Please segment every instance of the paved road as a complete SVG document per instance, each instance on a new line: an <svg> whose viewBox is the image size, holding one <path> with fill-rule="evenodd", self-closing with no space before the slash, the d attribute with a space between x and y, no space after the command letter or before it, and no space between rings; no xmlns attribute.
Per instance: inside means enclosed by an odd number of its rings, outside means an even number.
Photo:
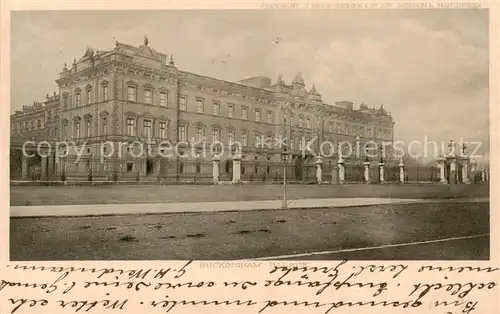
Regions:
<svg viewBox="0 0 500 314"><path fill-rule="evenodd" d="M126 204L159 203L208 202L229 202L267 200L274 200L281 199L283 195L283 189L281 185L236 185L206 186L174 185L111 185L107 186L11 186L10 193L10 206L63 205L100 204ZM427 184L396 184L378 185L356 184L352 185L294 185L288 186L288 199L331 198L402 198L419 199L489 197L489 188L488 184L474 185L463 184L457 185Z"/></svg>
<svg viewBox="0 0 500 314"><path fill-rule="evenodd" d="M311 258L328 259L399 259L403 260L418 259L453 259L472 260L489 258L489 202L442 202L415 204L391 204L343 208L225 212L157 215L130 215L126 216L39 218L10 218L10 260L119 260L200 259L223 260L246 259L329 251L330 253L312 257L303 256L289 259L307 259ZM389 246L402 243L413 243L405 246ZM418 246L415 242L431 241ZM361 248L366 249L346 251Z"/></svg>

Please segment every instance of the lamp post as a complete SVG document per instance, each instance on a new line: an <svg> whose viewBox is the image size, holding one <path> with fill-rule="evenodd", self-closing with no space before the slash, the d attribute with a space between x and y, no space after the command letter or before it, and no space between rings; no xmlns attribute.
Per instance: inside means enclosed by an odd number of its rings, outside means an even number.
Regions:
<svg viewBox="0 0 500 314"><path fill-rule="evenodd" d="M287 103L283 108L283 129L284 139L283 152L281 153L281 157L283 161L283 190L284 190L283 194L282 209L287 209L288 206L287 201L286 178L286 166L289 154L288 152L287 145L288 139L286 138L287 132L286 127L287 129L287 111L289 110L288 105Z"/></svg>
<svg viewBox="0 0 500 314"><path fill-rule="evenodd" d="M93 155L91 152L89 159L89 171L88 180L90 183L93 179Z"/></svg>
<svg viewBox="0 0 500 314"><path fill-rule="evenodd" d="M286 165L288 158L289 153L288 153L286 144L285 143L283 151L281 154L281 155L283 162L283 189L284 189L282 205L282 209L287 209L287 199L286 180Z"/></svg>
<svg viewBox="0 0 500 314"><path fill-rule="evenodd" d="M379 170L379 184L381 184L385 183L384 174L384 169L383 152L383 146L381 143L379 146L380 155Z"/></svg>

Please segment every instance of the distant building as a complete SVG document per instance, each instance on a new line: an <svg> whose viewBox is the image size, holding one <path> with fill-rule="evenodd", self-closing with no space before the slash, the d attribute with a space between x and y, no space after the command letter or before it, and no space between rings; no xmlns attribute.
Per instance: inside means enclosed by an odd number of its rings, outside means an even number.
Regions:
<svg viewBox="0 0 500 314"><path fill-rule="evenodd" d="M49 141L75 141L76 149L82 149L84 156L78 164L74 162L76 150L71 148L67 156L51 167L48 176L58 176L64 171L67 176L86 174L91 169L96 174L116 173L120 177L133 177L138 174L144 179L174 176L178 179L196 174L211 176L211 154L203 158L158 157L159 143L167 140L172 143L207 140L208 144L216 140L225 143L238 141L242 146L242 175L277 175L282 169L277 166L281 161L280 154L283 150L278 137L288 138L288 150L293 153L290 163L298 166L311 163L311 159L300 154L299 149L317 135L319 141L310 146L317 150L321 141L329 141L335 144L341 141L355 141L358 136L361 143L368 141L392 141L394 121L382 106L377 110L361 104L358 111L349 100L326 105L313 85L309 90L299 72L288 85L281 76L274 82L268 77L254 77L235 83L183 71L176 66L172 57L151 48L146 37L143 45L136 47L117 42L111 51L96 51L89 46L83 56L69 67L65 64L57 80L59 91L42 102L26 107L11 116L12 132L13 137L45 139ZM121 144L134 142L149 143L145 156L135 157L136 150ZM228 175L231 171L230 156L222 155L221 172ZM337 153L325 158L325 164L335 166ZM102 142L114 143L114 147L101 151ZM350 156L346 158L362 159L364 156ZM200 145L195 145L195 151L201 151ZM182 150L190 150L191 146L183 146ZM299 171L291 175L303 177ZM109 149L114 152L111 157Z"/></svg>

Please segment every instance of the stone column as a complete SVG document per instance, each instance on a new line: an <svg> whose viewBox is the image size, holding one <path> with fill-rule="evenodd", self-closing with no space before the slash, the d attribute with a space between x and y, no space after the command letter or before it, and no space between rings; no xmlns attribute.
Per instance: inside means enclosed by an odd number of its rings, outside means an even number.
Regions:
<svg viewBox="0 0 500 314"><path fill-rule="evenodd" d="M370 183L370 162L368 161L366 161L362 164L364 164L364 175L365 183Z"/></svg>
<svg viewBox="0 0 500 314"><path fill-rule="evenodd" d="M345 183L345 167L343 158L340 155L337 162L338 166L338 175L340 185Z"/></svg>
<svg viewBox="0 0 500 314"><path fill-rule="evenodd" d="M468 184L470 183L468 169L468 161L466 160L463 161L462 170L462 182Z"/></svg>
<svg viewBox="0 0 500 314"><path fill-rule="evenodd" d="M440 183L445 184L447 184L448 183L445 175L445 159L443 158L438 158L437 160L438 166L440 173Z"/></svg>
<svg viewBox="0 0 500 314"><path fill-rule="evenodd" d="M384 176L384 166L385 166L383 162L379 163L379 168L380 184L381 184L385 183Z"/></svg>
<svg viewBox="0 0 500 314"><path fill-rule="evenodd" d="M28 180L28 157L23 154L22 153L21 158L22 168L21 179L24 180Z"/></svg>
<svg viewBox="0 0 500 314"><path fill-rule="evenodd" d="M481 181L484 182L486 181L486 174L484 169L482 169L481 171L480 169L481 175Z"/></svg>
<svg viewBox="0 0 500 314"><path fill-rule="evenodd" d="M489 171L487 170L485 170L485 182L488 182L489 180Z"/></svg>
<svg viewBox="0 0 500 314"><path fill-rule="evenodd" d="M455 159L452 159L450 163L450 176L449 174L450 180L449 184L455 184L457 183L456 170L456 163Z"/></svg>
<svg viewBox="0 0 500 314"><path fill-rule="evenodd" d="M318 185L323 183L322 178L322 168L323 160L321 156L318 156L316 159L316 177Z"/></svg>
<svg viewBox="0 0 500 314"><path fill-rule="evenodd" d="M219 166L220 158L218 155L214 155L212 158L213 164L213 184L218 184L219 182Z"/></svg>
<svg viewBox="0 0 500 314"><path fill-rule="evenodd" d="M41 180L46 180L47 178L47 160L48 160L47 156L42 155L41 158Z"/></svg>
<svg viewBox="0 0 500 314"><path fill-rule="evenodd" d="M405 174L403 161L401 160L398 166L399 166L399 171L400 183L404 183L405 181Z"/></svg>
<svg viewBox="0 0 500 314"><path fill-rule="evenodd" d="M468 176L472 179L472 183L476 183L477 179L476 174L477 176L476 169L476 164L475 160L473 160L471 161L471 165L470 176Z"/></svg>
<svg viewBox="0 0 500 314"><path fill-rule="evenodd" d="M241 157L239 154L235 154L233 157L233 174L232 183L240 183L241 181Z"/></svg>

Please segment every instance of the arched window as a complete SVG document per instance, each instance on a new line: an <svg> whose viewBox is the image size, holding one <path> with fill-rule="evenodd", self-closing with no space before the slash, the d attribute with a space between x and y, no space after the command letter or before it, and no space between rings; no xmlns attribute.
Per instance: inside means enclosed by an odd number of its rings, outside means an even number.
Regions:
<svg viewBox="0 0 500 314"><path fill-rule="evenodd" d="M80 138L81 132L80 134L81 126L81 120L78 116L74 121L74 134L76 139Z"/></svg>
<svg viewBox="0 0 500 314"><path fill-rule="evenodd" d="M75 106L77 107L81 106L81 89L79 88L78 87L75 91Z"/></svg>
<svg viewBox="0 0 500 314"><path fill-rule="evenodd" d="M92 87L91 85L87 85L86 88L86 104L88 105L92 103Z"/></svg>

